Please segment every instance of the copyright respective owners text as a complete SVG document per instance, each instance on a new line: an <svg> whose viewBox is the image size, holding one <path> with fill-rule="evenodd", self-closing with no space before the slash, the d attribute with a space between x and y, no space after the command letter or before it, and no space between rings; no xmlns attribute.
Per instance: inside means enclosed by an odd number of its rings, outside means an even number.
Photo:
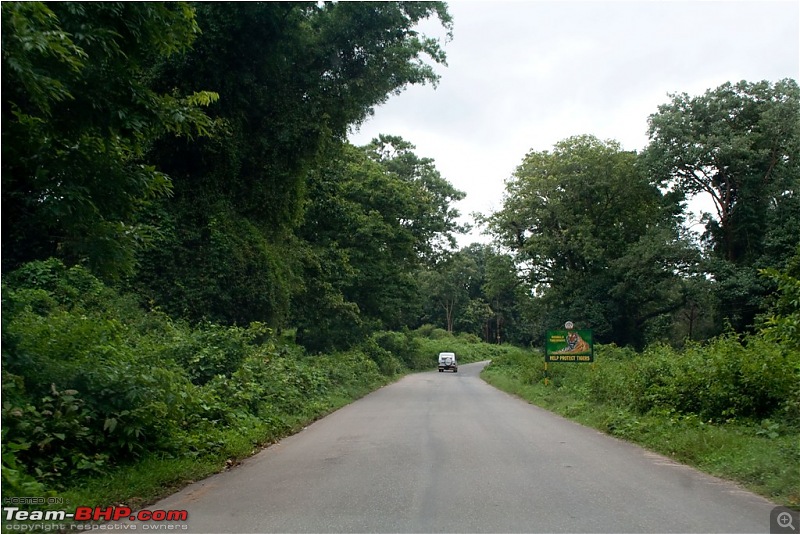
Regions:
<svg viewBox="0 0 800 534"><path fill-rule="evenodd" d="M790 533L799 534L800 511L787 508L780 505L772 510L770 516L770 534L781 534Z"/></svg>
<svg viewBox="0 0 800 534"><path fill-rule="evenodd" d="M126 506L116 506L100 507L78 506L74 509L57 498L3 498L2 532L57 532L61 533L81 531L177 531L188 530L188 510L134 510Z"/></svg>

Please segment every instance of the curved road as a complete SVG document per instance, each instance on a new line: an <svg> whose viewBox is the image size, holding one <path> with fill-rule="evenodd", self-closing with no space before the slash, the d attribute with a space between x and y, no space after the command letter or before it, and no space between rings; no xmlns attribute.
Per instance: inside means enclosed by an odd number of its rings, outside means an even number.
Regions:
<svg viewBox="0 0 800 534"><path fill-rule="evenodd" d="M769 516L774 504L728 483L675 463L666 458L576 424L494 389L477 377L484 364L463 365L457 374L432 372L410 375L340 410L249 459L236 468L194 484L149 508L163 510L187 509L189 532L247 533L266 532L769 532Z"/></svg>

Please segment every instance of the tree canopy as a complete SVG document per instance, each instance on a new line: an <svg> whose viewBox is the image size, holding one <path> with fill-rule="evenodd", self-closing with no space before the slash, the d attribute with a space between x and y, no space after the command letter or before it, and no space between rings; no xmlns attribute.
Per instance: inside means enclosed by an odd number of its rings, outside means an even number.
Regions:
<svg viewBox="0 0 800 534"><path fill-rule="evenodd" d="M198 23L203 31L187 53L158 65L153 74L156 86L187 91L206 86L221 94L220 102L209 111L219 125L212 138L184 143L167 142L156 145L153 157L173 181L174 196L151 215L151 223L165 229L156 246L143 256L136 288L174 312L229 323L268 319L271 324L283 325L289 316L291 295L316 284L293 275L309 260L295 238L309 208L309 179L329 160L339 158L340 146L349 128L363 121L375 106L410 84L435 83L438 78L432 65L446 61L439 42L417 32L414 28L424 18L435 17L449 30L451 22L445 6L439 3L277 3L247 4L200 3L196 6ZM220 291L242 296L230 302L215 302ZM384 201L382 208L393 209L392 202ZM182 280L179 287L169 282L174 279Z"/></svg>
<svg viewBox="0 0 800 534"><path fill-rule="evenodd" d="M649 118L650 145L639 154L587 135L569 137L547 151L530 151L509 180L503 208L486 219L495 244L456 250L455 236L463 230L455 204L464 197L409 140L385 133L363 148L349 145L345 136L391 96L414 84L436 84L446 60L443 41L422 34L419 23L433 18L451 38L453 23L445 4L437 2L94 3L3 3L3 270L12 270L31 261L57 257L68 265L80 264L178 320L243 325L260 320L276 328L294 328L312 350L348 345L376 330L418 327L424 322L498 341L537 339L544 330L569 318L593 327L601 340L638 345L657 339L708 336L729 321L736 331L752 327L769 307L780 278L799 242L800 91L795 80L727 83L700 96L674 95ZM703 241L694 244L683 225L686 202L700 193L712 199L715 213L706 214Z"/></svg>
<svg viewBox="0 0 800 534"><path fill-rule="evenodd" d="M412 144L398 137L381 137L363 148L346 145L309 179L308 204L300 235L307 244L305 264L310 271L303 277L307 284L294 301L294 320L305 336L315 335L321 339L307 343L315 348L323 348L339 336L354 340L359 329L399 329L415 322L420 304L420 286L414 275L444 243L452 243L459 228L455 221L458 214L450 204L464 196L438 174L431 159L417 157ZM321 327L332 321L330 328Z"/></svg>
<svg viewBox="0 0 800 534"><path fill-rule="evenodd" d="M68 3L10 2L2 4L3 94L2 112L3 122L2 202L3 222L3 267L11 269L26 261L57 255L73 262L84 261L101 275L113 277L132 272L140 245L155 229L139 223L136 216L155 200L171 194L170 179L146 157L151 144L157 139L181 137L188 139L207 134L213 122L203 109L218 99L218 94L200 89L186 92L158 91L147 83L147 72L151 63L188 50L199 31L193 10L185 3Z"/></svg>
<svg viewBox="0 0 800 534"><path fill-rule="evenodd" d="M752 325L756 314L766 306L765 298L774 290L758 273L758 269L773 266L785 266L798 242L797 229L800 225L800 89L795 80L726 83L699 96L673 95L672 101L661 106L650 118L650 142L643 156L655 180L688 199L699 194L711 199L716 213L704 215L705 239L710 254L708 271L718 279L721 311L739 329Z"/></svg>
<svg viewBox="0 0 800 534"><path fill-rule="evenodd" d="M687 248L680 235L678 208L651 183L638 166L636 153L623 151L617 142L600 140L591 136L578 136L557 143L552 151L530 152L508 182L503 209L489 218L489 228L501 244L514 252L517 264L523 271L538 309L539 332L570 319L577 324L595 329L598 339L622 344L643 342L642 335L648 321L674 310L677 304L672 285L687 262Z"/></svg>

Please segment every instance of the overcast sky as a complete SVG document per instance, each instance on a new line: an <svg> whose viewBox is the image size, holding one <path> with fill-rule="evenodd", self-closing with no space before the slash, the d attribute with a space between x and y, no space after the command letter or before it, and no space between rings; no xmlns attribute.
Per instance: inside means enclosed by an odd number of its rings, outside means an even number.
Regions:
<svg viewBox="0 0 800 534"><path fill-rule="evenodd" d="M454 21L454 39L445 45L448 67L436 67L441 79L438 86L413 86L376 109L375 115L349 138L355 145L363 145L381 133L398 135L417 146L416 155L433 158L443 176L468 196L457 205L465 221L473 211L487 214L501 209L505 182L529 151L551 150L554 143L573 135L589 134L619 141L625 150L640 150L647 145L647 118L675 92L699 95L726 82L800 78L800 0L720 1L522 1L460 1L448 2ZM488 239L475 234L459 240L460 246ZM425 26L425 33L437 37L434 31Z"/></svg>

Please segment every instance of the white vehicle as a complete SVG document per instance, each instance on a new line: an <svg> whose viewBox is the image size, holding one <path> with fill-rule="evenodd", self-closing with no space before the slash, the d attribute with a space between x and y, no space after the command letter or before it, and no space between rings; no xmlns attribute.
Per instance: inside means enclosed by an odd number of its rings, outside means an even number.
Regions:
<svg viewBox="0 0 800 534"><path fill-rule="evenodd" d="M454 373L458 371L457 361L456 358L456 354L452 352L441 352L438 356L438 368L439 372L443 372L446 370L452 370Z"/></svg>

